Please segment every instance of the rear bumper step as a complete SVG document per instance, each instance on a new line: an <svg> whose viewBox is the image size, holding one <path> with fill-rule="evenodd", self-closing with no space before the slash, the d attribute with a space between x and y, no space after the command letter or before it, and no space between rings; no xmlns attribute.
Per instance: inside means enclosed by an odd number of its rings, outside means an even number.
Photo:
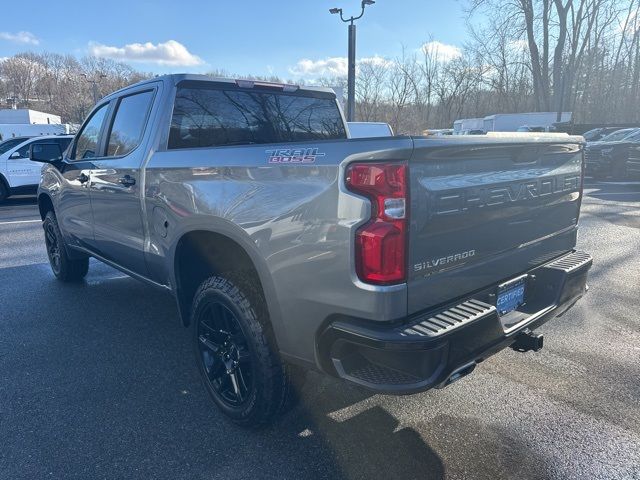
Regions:
<svg viewBox="0 0 640 480"><path fill-rule="evenodd" d="M319 338L318 347L324 369L344 379L379 392L397 394L408 394L446 385L470 373L479 362L509 346L519 351L539 350L542 346L542 337L530 332L550 319L565 313L587 290L587 273L592 264L591 256L583 252L575 251L526 273L527 291L524 305L500 317L495 305L496 284L454 304L440 309L413 316L401 322L381 327L361 319L343 318L334 320Z"/></svg>

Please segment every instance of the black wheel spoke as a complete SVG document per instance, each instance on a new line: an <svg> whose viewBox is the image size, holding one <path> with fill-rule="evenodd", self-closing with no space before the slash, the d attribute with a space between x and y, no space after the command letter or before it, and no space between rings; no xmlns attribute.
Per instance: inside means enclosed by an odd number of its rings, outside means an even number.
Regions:
<svg viewBox="0 0 640 480"><path fill-rule="evenodd" d="M248 392L249 389L241 368L239 365L236 370L238 377L240 381L240 385L244 392Z"/></svg>
<svg viewBox="0 0 640 480"><path fill-rule="evenodd" d="M219 313L221 317L224 330L228 333L231 333L231 325L229 317L229 313L227 309L223 306L219 304L218 303L219 309Z"/></svg>
<svg viewBox="0 0 640 480"><path fill-rule="evenodd" d="M213 301L202 308L197 318L198 346L208 382L215 394L223 401L231 406L237 406L245 402L250 394L252 386L252 360L242 328L233 311L226 305L219 301Z"/></svg>
<svg viewBox="0 0 640 480"><path fill-rule="evenodd" d="M211 341L217 345L223 344L226 338L226 335L218 329L211 325L207 322L201 322L200 324L204 331L203 334L205 334Z"/></svg>
<svg viewBox="0 0 640 480"><path fill-rule="evenodd" d="M218 355L218 354L220 350L220 345L216 343L209 338L208 338L204 335L200 335L199 338L201 345L211 351L213 355Z"/></svg>
<svg viewBox="0 0 640 480"><path fill-rule="evenodd" d="M229 375L233 389L235 395L240 402L244 401L243 400L243 397L241 388L240 381L237 371L232 371Z"/></svg>
<svg viewBox="0 0 640 480"><path fill-rule="evenodd" d="M214 358L211 366L207 371L207 375L210 380L214 380L219 378L226 373L226 370L223 363L216 358Z"/></svg>
<svg viewBox="0 0 640 480"><path fill-rule="evenodd" d="M241 363L246 363L251 361L250 353L246 348L242 347L241 346L238 350L238 362Z"/></svg>
<svg viewBox="0 0 640 480"><path fill-rule="evenodd" d="M57 237L53 226L51 223L47 223L44 230L45 236L45 242L48 256L55 273L59 269L61 261L61 253Z"/></svg>

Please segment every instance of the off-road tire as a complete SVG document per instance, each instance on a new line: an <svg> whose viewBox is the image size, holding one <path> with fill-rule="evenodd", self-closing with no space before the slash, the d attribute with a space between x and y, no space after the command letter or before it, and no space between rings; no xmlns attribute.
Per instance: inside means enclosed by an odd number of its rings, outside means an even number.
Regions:
<svg viewBox="0 0 640 480"><path fill-rule="evenodd" d="M289 366L283 363L278 353L263 296L255 280L250 273L233 272L209 277L199 286L192 303L190 325L198 369L205 388L218 408L235 423L244 426L259 426L270 422L293 405L295 396L289 376ZM242 403L235 405L230 404L218 390L221 380L211 379L214 364L216 360L210 360L207 367L202 348L202 334L208 330L199 325L203 318L213 318L212 305L221 305L234 315L245 341L243 347L248 351L250 360L251 384ZM213 358L216 354L210 354L208 358ZM218 373L217 378L222 377L223 373Z"/></svg>
<svg viewBox="0 0 640 480"><path fill-rule="evenodd" d="M43 222L43 227L45 235L45 242L51 268L54 274L60 281L67 282L76 282L80 281L86 276L89 266L89 258L85 257L74 259L70 258L68 254L65 242L58 225L57 219L53 211L48 211Z"/></svg>

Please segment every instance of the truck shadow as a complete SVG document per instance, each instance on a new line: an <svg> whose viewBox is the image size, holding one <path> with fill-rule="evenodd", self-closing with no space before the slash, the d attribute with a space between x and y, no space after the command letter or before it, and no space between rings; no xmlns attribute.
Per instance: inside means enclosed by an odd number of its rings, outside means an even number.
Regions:
<svg viewBox="0 0 640 480"><path fill-rule="evenodd" d="M270 429L274 432L285 432L291 437L296 436L302 444L316 437L332 455L333 465L340 478L365 478L408 479L414 478L439 479L445 477L445 466L438 454L422 438L417 430L402 425L394 416L381 406L367 401L372 395L337 380L326 378L310 371L302 391L300 405Z"/></svg>
<svg viewBox="0 0 640 480"><path fill-rule="evenodd" d="M37 205L37 198L35 194L33 195L26 195L12 196L8 198L0 204L0 207L10 207L28 205Z"/></svg>
<svg viewBox="0 0 640 480"><path fill-rule="evenodd" d="M601 182L593 181L585 184L585 197L589 197L605 203L616 204L620 202L629 203L636 203L640 202L640 181L622 182Z"/></svg>

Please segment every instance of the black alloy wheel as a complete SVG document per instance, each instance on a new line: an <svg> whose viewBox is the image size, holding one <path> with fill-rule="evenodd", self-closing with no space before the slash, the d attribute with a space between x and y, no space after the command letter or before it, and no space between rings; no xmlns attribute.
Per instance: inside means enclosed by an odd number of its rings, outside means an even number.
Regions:
<svg viewBox="0 0 640 480"><path fill-rule="evenodd" d="M50 265L55 275L59 275L61 267L61 250L60 246L53 222L45 222L44 226L46 250L50 263Z"/></svg>
<svg viewBox="0 0 640 480"><path fill-rule="evenodd" d="M234 271L212 276L203 281L193 297L190 320L197 366L204 385L212 400L222 412L238 425L254 427L268 423L292 407L296 400L290 367L282 362L274 336L263 294L257 283L254 272Z"/></svg>
<svg viewBox="0 0 640 480"><path fill-rule="evenodd" d="M46 249L51 268L56 278L64 282L77 282L82 280L88 272L89 264L89 258L76 252L73 257L69 255L64 238L61 232L55 215L53 211L49 211L45 216L43 223Z"/></svg>
<svg viewBox="0 0 640 480"><path fill-rule="evenodd" d="M205 374L205 380L209 385L211 390L221 402L232 408L242 406L252 395L254 373L252 359L245 333L232 310L222 302L212 299L207 305L200 309L197 316L197 337L201 366Z"/></svg>

